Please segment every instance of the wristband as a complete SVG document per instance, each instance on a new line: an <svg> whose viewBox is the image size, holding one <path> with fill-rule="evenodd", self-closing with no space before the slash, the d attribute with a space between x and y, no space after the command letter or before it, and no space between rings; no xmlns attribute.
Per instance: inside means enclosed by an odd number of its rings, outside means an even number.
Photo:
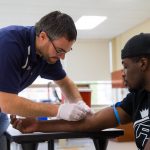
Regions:
<svg viewBox="0 0 150 150"><path fill-rule="evenodd" d="M113 106L114 113L117 120L118 124L121 124L120 118L117 110L115 106Z"/></svg>

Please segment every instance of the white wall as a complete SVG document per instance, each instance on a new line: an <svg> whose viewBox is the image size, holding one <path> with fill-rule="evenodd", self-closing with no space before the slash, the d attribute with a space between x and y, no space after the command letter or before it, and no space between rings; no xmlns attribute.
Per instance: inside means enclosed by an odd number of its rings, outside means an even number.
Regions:
<svg viewBox="0 0 150 150"><path fill-rule="evenodd" d="M124 46L127 41L132 37L135 35L136 35L142 32L145 33L150 33L150 19L149 19L144 22L138 25L131 29L126 32L123 33L116 37L112 40L113 48L113 71L117 70L122 69L121 58L121 50Z"/></svg>
<svg viewBox="0 0 150 150"><path fill-rule="evenodd" d="M109 58L109 44L108 40L79 40L74 44L73 49L70 53L67 54L64 63L65 69L70 77L72 79L75 81L93 81L106 80L110 80Z"/></svg>

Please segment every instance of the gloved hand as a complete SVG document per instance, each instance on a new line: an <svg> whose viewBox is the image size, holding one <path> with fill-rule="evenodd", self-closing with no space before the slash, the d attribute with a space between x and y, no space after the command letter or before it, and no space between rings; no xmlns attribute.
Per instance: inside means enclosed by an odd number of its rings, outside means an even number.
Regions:
<svg viewBox="0 0 150 150"><path fill-rule="evenodd" d="M82 110L83 108L85 112L90 114L94 114L94 110L93 112L90 107L82 100L80 100L76 103L82 107Z"/></svg>
<svg viewBox="0 0 150 150"><path fill-rule="evenodd" d="M62 119L70 121L77 121L82 119L86 117L87 111L87 109L84 109L82 105L83 104L75 103L69 103L71 104L67 103L63 103L65 104L61 104L59 107L58 112L56 117L60 119Z"/></svg>

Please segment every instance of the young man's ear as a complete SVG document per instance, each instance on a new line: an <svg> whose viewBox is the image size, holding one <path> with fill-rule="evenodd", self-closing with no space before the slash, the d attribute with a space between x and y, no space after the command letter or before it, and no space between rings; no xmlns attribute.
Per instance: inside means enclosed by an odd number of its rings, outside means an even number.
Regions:
<svg viewBox="0 0 150 150"><path fill-rule="evenodd" d="M142 71L144 71L148 68L149 64L149 60L146 58L142 57L140 60L140 67Z"/></svg>

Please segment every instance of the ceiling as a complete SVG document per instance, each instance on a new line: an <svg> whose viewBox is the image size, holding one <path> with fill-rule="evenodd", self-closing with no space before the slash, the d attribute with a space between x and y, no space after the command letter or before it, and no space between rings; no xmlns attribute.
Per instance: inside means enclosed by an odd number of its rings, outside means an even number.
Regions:
<svg viewBox="0 0 150 150"><path fill-rule="evenodd" d="M36 21L38 21L41 17L50 12L55 10L59 10L68 14L72 17L75 22L78 18L83 15L99 15L108 17L108 19L100 25L95 28L96 29L90 30L78 31L78 39L108 39L112 38L145 21L146 20L150 19L150 0L74 0L76 1L68 0L24 0L26 1L18 0L0 0L0 27L13 24L26 25L34 25Z"/></svg>

